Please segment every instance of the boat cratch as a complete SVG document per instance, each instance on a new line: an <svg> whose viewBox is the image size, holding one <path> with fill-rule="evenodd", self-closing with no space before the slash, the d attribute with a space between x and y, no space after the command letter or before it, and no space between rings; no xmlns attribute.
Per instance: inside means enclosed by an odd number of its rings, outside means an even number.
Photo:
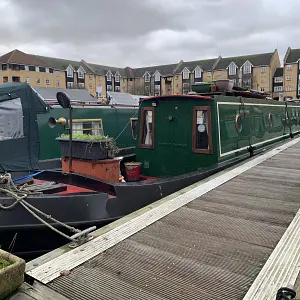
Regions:
<svg viewBox="0 0 300 300"><path fill-rule="evenodd" d="M15 239L13 253L25 257L42 253L64 244L69 240L78 242L78 236L89 238L89 230L111 222L198 181L262 151L297 134L300 129L300 105L292 102L281 102L263 99L262 95L235 90L202 94L161 96L143 99L140 104L138 115L136 147L136 168L142 173L131 171L129 178L126 177L126 167L122 174L126 179L137 181L125 182L105 180L97 173L90 173L96 164L111 164L115 159L123 171L122 157L117 157L100 160L88 160L69 157L66 152L62 158L63 170L57 169L40 170L38 163L38 139L37 112L49 109L35 97L28 86L20 85L19 90L9 94L5 93L0 95L0 115L3 116L0 129L1 143L0 165L3 172L12 173L13 185L19 195L25 191L25 196L14 205L15 201L7 190L2 190L0 198L0 243L5 250ZM28 207L46 221L47 225L33 214L28 212ZM72 169L68 169L69 158L73 164ZM57 234L53 228L65 234ZM17 126L12 127L12 120ZM12 206L9 210L2 208Z"/></svg>

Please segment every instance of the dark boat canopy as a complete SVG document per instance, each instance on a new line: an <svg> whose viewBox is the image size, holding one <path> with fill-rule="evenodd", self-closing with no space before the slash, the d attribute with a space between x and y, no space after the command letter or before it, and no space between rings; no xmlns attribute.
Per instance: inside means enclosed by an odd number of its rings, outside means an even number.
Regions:
<svg viewBox="0 0 300 300"><path fill-rule="evenodd" d="M37 114L47 112L49 108L33 91L29 85L25 83L11 83L0 85L0 172L27 171L38 169L39 145L39 137L37 119Z"/></svg>

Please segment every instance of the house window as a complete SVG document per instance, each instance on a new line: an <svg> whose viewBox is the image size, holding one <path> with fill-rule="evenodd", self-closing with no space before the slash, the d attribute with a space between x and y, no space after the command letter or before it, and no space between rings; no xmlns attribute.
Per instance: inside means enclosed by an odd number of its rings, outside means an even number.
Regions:
<svg viewBox="0 0 300 300"><path fill-rule="evenodd" d="M222 76L222 72L220 71L218 71L218 75L219 77Z"/></svg>
<svg viewBox="0 0 300 300"><path fill-rule="evenodd" d="M120 74L117 72L115 75L115 82L120 82Z"/></svg>
<svg viewBox="0 0 300 300"><path fill-rule="evenodd" d="M150 86L145 86L145 95L150 96ZM129 91L131 87L129 85L128 89L129 87Z"/></svg>
<svg viewBox="0 0 300 300"><path fill-rule="evenodd" d="M137 136L138 120L138 118L132 118L130 119L131 125L132 135L133 139L135 139L136 141Z"/></svg>
<svg viewBox="0 0 300 300"><path fill-rule="evenodd" d="M0 111L1 121L0 140L16 139L24 137L23 120L23 112L21 100L19 97L14 99L0 102Z"/></svg>
<svg viewBox="0 0 300 300"><path fill-rule="evenodd" d="M141 127L140 134L139 147L142 148L154 148L154 114L155 112L153 107L149 108L142 108L141 113Z"/></svg>
<svg viewBox="0 0 300 300"><path fill-rule="evenodd" d="M183 94L188 94L189 92L189 87L190 89L189 84L190 83L183 83Z"/></svg>
<svg viewBox="0 0 300 300"><path fill-rule="evenodd" d="M55 76L58 77L60 76L60 73L57 69L55 72Z"/></svg>
<svg viewBox="0 0 300 300"><path fill-rule="evenodd" d="M7 64L3 64L2 66L2 70L7 70Z"/></svg>
<svg viewBox="0 0 300 300"><path fill-rule="evenodd" d="M48 79L46 79L46 85L50 85L50 80Z"/></svg>
<svg viewBox="0 0 300 300"><path fill-rule="evenodd" d="M26 77L26 83L28 83L29 85L30 81L30 77Z"/></svg>
<svg viewBox="0 0 300 300"><path fill-rule="evenodd" d="M72 89L74 85L73 82L67 82L67 88L68 88Z"/></svg>
<svg viewBox="0 0 300 300"><path fill-rule="evenodd" d="M240 114L237 114L235 120L235 124L236 130L239 134L242 130L242 118Z"/></svg>
<svg viewBox="0 0 300 300"><path fill-rule="evenodd" d="M197 78L201 78L202 74L202 71L200 67L197 67L194 72L194 77Z"/></svg>
<svg viewBox="0 0 300 300"><path fill-rule="evenodd" d="M49 73L49 68L46 68L46 73Z"/></svg>
<svg viewBox="0 0 300 300"><path fill-rule="evenodd" d="M212 72L207 72L207 77L211 77L212 76Z"/></svg>
<svg viewBox="0 0 300 300"><path fill-rule="evenodd" d="M292 65L287 65L287 70L292 70Z"/></svg>
<svg viewBox="0 0 300 300"><path fill-rule="evenodd" d="M121 91L120 86L115 86L115 92L120 92Z"/></svg>
<svg viewBox="0 0 300 300"><path fill-rule="evenodd" d="M29 71L29 66L27 65L25 65L25 71Z"/></svg>
<svg viewBox="0 0 300 300"><path fill-rule="evenodd" d="M60 86L60 82L58 81L56 81L56 86Z"/></svg>
<svg viewBox="0 0 300 300"><path fill-rule="evenodd" d="M40 84L40 79L39 77L36 81L37 84Z"/></svg>
<svg viewBox="0 0 300 300"><path fill-rule="evenodd" d="M155 95L158 96L160 95L160 85L155 85Z"/></svg>
<svg viewBox="0 0 300 300"><path fill-rule="evenodd" d="M4 77L3 78L3 83L7 83L8 81L8 77L6 76Z"/></svg>
<svg viewBox="0 0 300 300"><path fill-rule="evenodd" d="M262 83L266 82L265 81L265 77L262 77L260 81Z"/></svg>
<svg viewBox="0 0 300 300"><path fill-rule="evenodd" d="M69 66L67 69L67 77L72 78L73 78L73 69Z"/></svg>
<svg viewBox="0 0 300 300"><path fill-rule="evenodd" d="M38 72L39 72L39 67L35 67L35 71Z"/></svg>
<svg viewBox="0 0 300 300"><path fill-rule="evenodd" d="M286 89L286 91L292 91L292 87L291 86L287 86Z"/></svg>
<svg viewBox="0 0 300 300"><path fill-rule="evenodd" d="M229 75L236 75L236 65L232 63L229 65Z"/></svg>
<svg viewBox="0 0 300 300"><path fill-rule="evenodd" d="M291 81L292 77L288 75L287 74L286 79L287 81Z"/></svg>
<svg viewBox="0 0 300 300"><path fill-rule="evenodd" d="M188 69L186 68L185 68L182 73L183 78L184 80L189 79L189 75L190 73Z"/></svg>
<svg viewBox="0 0 300 300"><path fill-rule="evenodd" d="M266 67L261 67L261 73L265 73L266 71Z"/></svg>
<svg viewBox="0 0 300 300"><path fill-rule="evenodd" d="M275 83L282 83L283 81L283 77L275 77L274 80Z"/></svg>
<svg viewBox="0 0 300 300"><path fill-rule="evenodd" d="M90 80L93 79L93 75L91 74L89 74L89 78Z"/></svg>
<svg viewBox="0 0 300 300"><path fill-rule="evenodd" d="M20 82L20 77L14 76L12 78L12 82Z"/></svg>
<svg viewBox="0 0 300 300"><path fill-rule="evenodd" d="M144 75L145 81L146 82L150 82L150 75L151 74L147 73Z"/></svg>
<svg viewBox="0 0 300 300"><path fill-rule="evenodd" d="M84 77L84 73L81 68L80 70L79 68L78 73L78 78L79 78L83 79Z"/></svg>
<svg viewBox="0 0 300 300"><path fill-rule="evenodd" d="M194 153L212 154L212 141L211 126L211 122L210 107L206 106L205 107L199 106L197 106L193 108L193 122L192 137L193 135L192 142L192 149Z"/></svg>
<svg viewBox="0 0 300 300"><path fill-rule="evenodd" d="M244 87L247 88L251 88L252 84L252 79L250 78L245 80L244 80L243 84L244 82Z"/></svg>
<svg viewBox="0 0 300 300"><path fill-rule="evenodd" d="M112 80L112 73L109 71L106 75L106 77L107 81L111 82Z"/></svg>
<svg viewBox="0 0 300 300"><path fill-rule="evenodd" d="M85 86L84 83L78 83L78 87L82 89L86 87Z"/></svg>
<svg viewBox="0 0 300 300"><path fill-rule="evenodd" d="M107 91L112 91L112 85L107 85Z"/></svg>
<svg viewBox="0 0 300 300"><path fill-rule="evenodd" d="M156 72L155 75L155 81L158 82L159 82L161 78L161 74L158 72Z"/></svg>
<svg viewBox="0 0 300 300"><path fill-rule="evenodd" d="M94 135L98 135L103 136L104 134L102 119L75 119L73 120L72 133L75 134L81 134Z"/></svg>
<svg viewBox="0 0 300 300"><path fill-rule="evenodd" d="M283 91L283 87L281 86L275 86L274 88L274 92L282 92Z"/></svg>
<svg viewBox="0 0 300 300"><path fill-rule="evenodd" d="M251 73L251 66L250 62L247 61L244 65L243 70L244 70L244 74L248 74Z"/></svg>

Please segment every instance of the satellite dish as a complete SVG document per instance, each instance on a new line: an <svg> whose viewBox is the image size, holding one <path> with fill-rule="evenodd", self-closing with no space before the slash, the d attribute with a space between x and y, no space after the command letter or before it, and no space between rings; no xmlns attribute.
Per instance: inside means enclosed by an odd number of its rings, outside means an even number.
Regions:
<svg viewBox="0 0 300 300"><path fill-rule="evenodd" d="M71 108L71 102L70 98L66 93L62 92L57 92L56 97L58 102L62 108Z"/></svg>

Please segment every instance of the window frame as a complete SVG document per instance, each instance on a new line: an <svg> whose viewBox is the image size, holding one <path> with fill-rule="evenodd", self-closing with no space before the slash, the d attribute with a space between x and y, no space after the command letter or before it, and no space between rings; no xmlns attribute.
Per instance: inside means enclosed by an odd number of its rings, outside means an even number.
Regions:
<svg viewBox="0 0 300 300"><path fill-rule="evenodd" d="M133 139L136 140L138 135L138 131L136 134L136 137L134 137L133 126L132 128L133 121L138 121L138 118L136 117L132 118L130 118L131 130ZM136 124L138 125L138 123ZM138 126L136 127L138 128Z"/></svg>
<svg viewBox="0 0 300 300"><path fill-rule="evenodd" d="M251 74L252 72L252 66L250 62L248 60L243 66L243 73L246 74Z"/></svg>
<svg viewBox="0 0 300 300"><path fill-rule="evenodd" d="M266 73L266 68L267 67L263 66L261 68L261 73Z"/></svg>
<svg viewBox="0 0 300 300"><path fill-rule="evenodd" d="M115 82L120 83L120 77L121 77L118 71L115 75Z"/></svg>
<svg viewBox="0 0 300 300"><path fill-rule="evenodd" d="M292 70L292 64L288 64L287 66L287 70Z"/></svg>
<svg viewBox="0 0 300 300"><path fill-rule="evenodd" d="M198 66L197 66L194 71L194 77L195 79L202 78L202 69Z"/></svg>
<svg viewBox="0 0 300 300"><path fill-rule="evenodd" d="M236 75L237 71L237 68L235 64L233 63L231 63L228 68L228 74L229 76L233 76Z"/></svg>
<svg viewBox="0 0 300 300"><path fill-rule="evenodd" d="M189 80L190 78L190 71L186 68L184 68L182 72L182 79L185 80Z"/></svg>
<svg viewBox="0 0 300 300"><path fill-rule="evenodd" d="M87 131L98 130L102 130L103 134L104 137L104 135L103 122L101 118L99 119L74 119L73 118L72 123L85 123L98 122L100 123L99 128L83 128L82 131ZM68 125L70 128L70 120L68 120ZM73 131L73 133L74 135L75 133ZM74 128L72 130L74 131ZM76 132L76 129L75 130Z"/></svg>
<svg viewBox="0 0 300 300"><path fill-rule="evenodd" d="M194 106L193 109L193 114L192 133L192 151L193 153L202 154L212 154L213 152L212 134L212 130L211 125L212 124L211 119L211 107L209 106ZM196 140L197 136L196 133L197 117L197 111L207 111L207 117L208 133L207 131L208 137L208 149L200 149L196 148Z"/></svg>
<svg viewBox="0 0 300 300"><path fill-rule="evenodd" d="M141 109L141 119L139 131L139 143L138 141L139 148L148 149L154 149L155 141L155 137L154 133L155 127L155 108L153 107L144 107L142 108ZM151 133L152 143L151 145L142 144L142 140L143 134L142 135L143 130L143 126L145 121L145 111L152 111L152 129Z"/></svg>

